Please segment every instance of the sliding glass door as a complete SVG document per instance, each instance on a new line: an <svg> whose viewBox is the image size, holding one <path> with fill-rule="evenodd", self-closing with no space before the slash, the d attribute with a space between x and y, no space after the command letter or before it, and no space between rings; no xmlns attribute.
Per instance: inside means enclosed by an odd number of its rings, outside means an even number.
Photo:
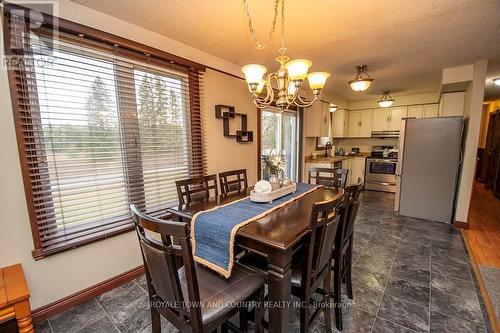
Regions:
<svg viewBox="0 0 500 333"><path fill-rule="evenodd" d="M280 154L284 156L286 163L286 168L282 176L298 182L298 149L299 145L298 124L298 117L296 112L292 111L279 112L281 110L274 108L268 108L261 111L261 155L276 154ZM268 175L263 163L261 163L261 175L262 179L267 179Z"/></svg>

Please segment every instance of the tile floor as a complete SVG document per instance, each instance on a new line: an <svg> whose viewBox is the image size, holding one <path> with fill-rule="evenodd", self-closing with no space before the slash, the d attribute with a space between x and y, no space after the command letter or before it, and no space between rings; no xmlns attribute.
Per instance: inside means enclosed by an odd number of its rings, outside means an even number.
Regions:
<svg viewBox="0 0 500 333"><path fill-rule="evenodd" d="M490 327L475 278L471 273L469 256L466 252L460 232L444 224L411 218L394 216L392 211L394 195L367 191L362 194L362 203L355 226L355 260L353 272L354 300L345 299L344 320L344 332L492 332ZM37 325L37 332L43 333L98 332L151 332L150 319L145 281L142 277L99 296ZM298 310L293 308L291 331L298 331ZM312 328L312 332L325 332L321 316ZM162 321L162 332L177 331L169 322Z"/></svg>

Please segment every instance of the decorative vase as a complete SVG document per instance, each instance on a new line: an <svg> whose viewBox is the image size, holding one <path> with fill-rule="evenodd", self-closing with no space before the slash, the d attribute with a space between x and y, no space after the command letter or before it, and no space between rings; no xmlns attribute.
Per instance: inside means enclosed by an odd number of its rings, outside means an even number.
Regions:
<svg viewBox="0 0 500 333"><path fill-rule="evenodd" d="M279 189L280 187L280 181L277 175L275 174L271 174L269 180L270 184L271 182L272 189L273 191Z"/></svg>

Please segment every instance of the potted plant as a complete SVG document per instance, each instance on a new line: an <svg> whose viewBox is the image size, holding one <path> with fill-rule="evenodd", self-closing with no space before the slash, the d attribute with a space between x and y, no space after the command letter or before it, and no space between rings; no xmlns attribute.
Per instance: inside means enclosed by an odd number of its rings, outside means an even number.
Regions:
<svg viewBox="0 0 500 333"><path fill-rule="evenodd" d="M276 190L280 188L280 181L278 176L282 174L286 166L285 160L283 155L271 153L267 155L263 155L263 160L265 167L268 171L270 175L269 180L272 186L272 191Z"/></svg>

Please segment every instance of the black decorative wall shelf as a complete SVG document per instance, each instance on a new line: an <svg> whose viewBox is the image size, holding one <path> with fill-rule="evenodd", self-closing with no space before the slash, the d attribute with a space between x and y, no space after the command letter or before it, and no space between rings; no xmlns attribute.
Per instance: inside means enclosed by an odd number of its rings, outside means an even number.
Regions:
<svg viewBox="0 0 500 333"><path fill-rule="evenodd" d="M244 143L249 142L253 142L253 132L247 130L247 115L235 112L235 108L233 106L223 105L215 105L215 118L223 120L223 135L230 138L235 137L237 142ZM240 130L236 130L235 134L230 134L229 123L230 119L236 119L236 117L239 117L241 121Z"/></svg>

